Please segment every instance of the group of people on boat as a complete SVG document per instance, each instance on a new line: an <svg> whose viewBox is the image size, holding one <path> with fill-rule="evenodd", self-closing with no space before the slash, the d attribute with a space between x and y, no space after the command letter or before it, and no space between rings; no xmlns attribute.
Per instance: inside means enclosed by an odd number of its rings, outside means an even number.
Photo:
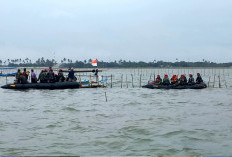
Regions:
<svg viewBox="0 0 232 157"><path fill-rule="evenodd" d="M74 68L70 68L67 77L64 76L62 68L61 70L60 68L57 74L55 74L52 67L49 67L49 69L42 69L38 77L37 78L35 71L34 73L34 69L31 69L31 83L38 83L36 82L40 81L40 83L48 83L63 82L67 81L71 82L76 81L76 78L74 74ZM15 83L20 84L24 84L29 83L29 78L30 72L25 70L27 69L25 67L23 73L19 68L18 71L16 75L16 79Z"/></svg>
<svg viewBox="0 0 232 157"><path fill-rule="evenodd" d="M197 73L197 75L196 82L194 79L192 74L189 74L189 78L188 81L186 77L183 73L178 79L178 75L173 75L171 79L170 80L167 74L165 74L163 80L158 74L154 82L155 84L170 85L190 85L199 84L203 82L203 80L200 74L201 73Z"/></svg>

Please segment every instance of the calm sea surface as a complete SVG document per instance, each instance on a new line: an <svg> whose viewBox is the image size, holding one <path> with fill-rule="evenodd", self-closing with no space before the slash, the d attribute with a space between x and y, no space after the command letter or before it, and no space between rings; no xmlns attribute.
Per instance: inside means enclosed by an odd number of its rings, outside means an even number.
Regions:
<svg viewBox="0 0 232 157"><path fill-rule="evenodd" d="M232 155L232 76L231 69L215 69L183 69L179 70L149 69L113 69L115 70L106 69L101 75L108 75L113 74L113 88L110 88L110 77L107 88L89 89L44 90L14 90L0 89L0 155L98 155L118 156L161 155ZM192 73L201 72L206 83L208 83L210 75L210 88L199 90L163 90L138 88L141 74L142 85L146 84L152 74ZM218 88L218 74L221 80L222 88ZM216 74L215 79L215 88L212 88L214 74ZM0 78L1 85L5 84L5 78ZM123 74L123 88L121 88L121 74ZM132 86L132 80L131 73L133 76L134 89ZM126 74L128 82L128 88L126 88ZM108 101L105 100L105 91L107 96ZM8 82L13 81L9 79Z"/></svg>

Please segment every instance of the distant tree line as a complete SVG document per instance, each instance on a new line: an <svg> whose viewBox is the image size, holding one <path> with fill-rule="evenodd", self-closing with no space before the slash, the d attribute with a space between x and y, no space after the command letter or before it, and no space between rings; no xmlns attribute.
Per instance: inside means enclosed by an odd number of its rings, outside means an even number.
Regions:
<svg viewBox="0 0 232 157"><path fill-rule="evenodd" d="M226 63L218 63L207 61L203 59L202 61L194 62L178 61L174 62L158 61L154 60L153 62L145 62L141 61L137 62L133 61L126 61L121 59L118 61L108 62L102 61L98 61L98 68L126 68L147 67L159 67L163 68L178 67L232 67L232 62ZM52 67L57 64L60 63L60 67L65 68L73 67L76 68L92 68L91 59L81 61L64 58L59 62L53 59L46 59L43 57L38 59L34 62L32 62L32 60L28 58L22 59L21 58L17 59L12 59L0 60L0 66L2 67L6 66L13 67Z"/></svg>

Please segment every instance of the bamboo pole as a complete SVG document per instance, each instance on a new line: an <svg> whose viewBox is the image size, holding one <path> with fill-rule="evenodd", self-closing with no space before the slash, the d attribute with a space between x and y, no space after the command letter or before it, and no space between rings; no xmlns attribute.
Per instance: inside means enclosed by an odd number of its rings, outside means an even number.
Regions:
<svg viewBox="0 0 232 157"><path fill-rule="evenodd" d="M123 79L123 74L121 74L121 87L122 89Z"/></svg>
<svg viewBox="0 0 232 157"><path fill-rule="evenodd" d="M225 84L224 82L226 88L227 88L227 84L225 74L224 76L224 80Z"/></svg>
<svg viewBox="0 0 232 157"><path fill-rule="evenodd" d="M112 73L111 75L111 89L112 87Z"/></svg>
<svg viewBox="0 0 232 157"><path fill-rule="evenodd" d="M133 78L133 74L131 74L132 78L132 86L134 89Z"/></svg>
<svg viewBox="0 0 232 157"><path fill-rule="evenodd" d="M219 84L219 88L221 88L221 87L220 74L219 76L218 74Z"/></svg>
<svg viewBox="0 0 232 157"><path fill-rule="evenodd" d="M99 76L97 74L96 79L97 84L98 82L98 88L99 86Z"/></svg>
<svg viewBox="0 0 232 157"><path fill-rule="evenodd" d="M127 77L127 73L126 76L126 83L128 89L128 84Z"/></svg>
<svg viewBox="0 0 232 157"><path fill-rule="evenodd" d="M102 80L104 79L104 76L102 74ZM104 88L104 81L103 81L102 81L103 85Z"/></svg>
<svg viewBox="0 0 232 157"><path fill-rule="evenodd" d="M107 96L105 91L105 99L107 103Z"/></svg>
<svg viewBox="0 0 232 157"><path fill-rule="evenodd" d="M209 87L210 81L210 77L209 75L208 87Z"/></svg>
<svg viewBox="0 0 232 157"><path fill-rule="evenodd" d="M90 85L92 88L92 82L91 75L89 77Z"/></svg>
<svg viewBox="0 0 232 157"><path fill-rule="evenodd" d="M213 87L214 89L215 85L215 80L216 74L214 74Z"/></svg>
<svg viewBox="0 0 232 157"><path fill-rule="evenodd" d="M225 79L224 82L225 80L225 85L227 89L227 83Z"/></svg>
<svg viewBox="0 0 232 157"><path fill-rule="evenodd" d="M79 82L81 86L81 77L79 75Z"/></svg>

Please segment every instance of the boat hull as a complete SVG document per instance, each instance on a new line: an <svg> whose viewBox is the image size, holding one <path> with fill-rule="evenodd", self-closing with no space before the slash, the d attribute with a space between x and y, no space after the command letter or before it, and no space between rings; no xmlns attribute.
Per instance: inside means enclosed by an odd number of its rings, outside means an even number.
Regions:
<svg viewBox="0 0 232 157"><path fill-rule="evenodd" d="M55 83L36 83L20 84L9 84L2 86L1 87L1 88L8 89L63 89L76 88L80 88L80 84L77 82L57 82Z"/></svg>
<svg viewBox="0 0 232 157"><path fill-rule="evenodd" d="M201 84L187 85L168 85L152 84L148 84L144 86L142 86L143 88L158 89L200 89L207 88L207 85L204 83L199 83Z"/></svg>

